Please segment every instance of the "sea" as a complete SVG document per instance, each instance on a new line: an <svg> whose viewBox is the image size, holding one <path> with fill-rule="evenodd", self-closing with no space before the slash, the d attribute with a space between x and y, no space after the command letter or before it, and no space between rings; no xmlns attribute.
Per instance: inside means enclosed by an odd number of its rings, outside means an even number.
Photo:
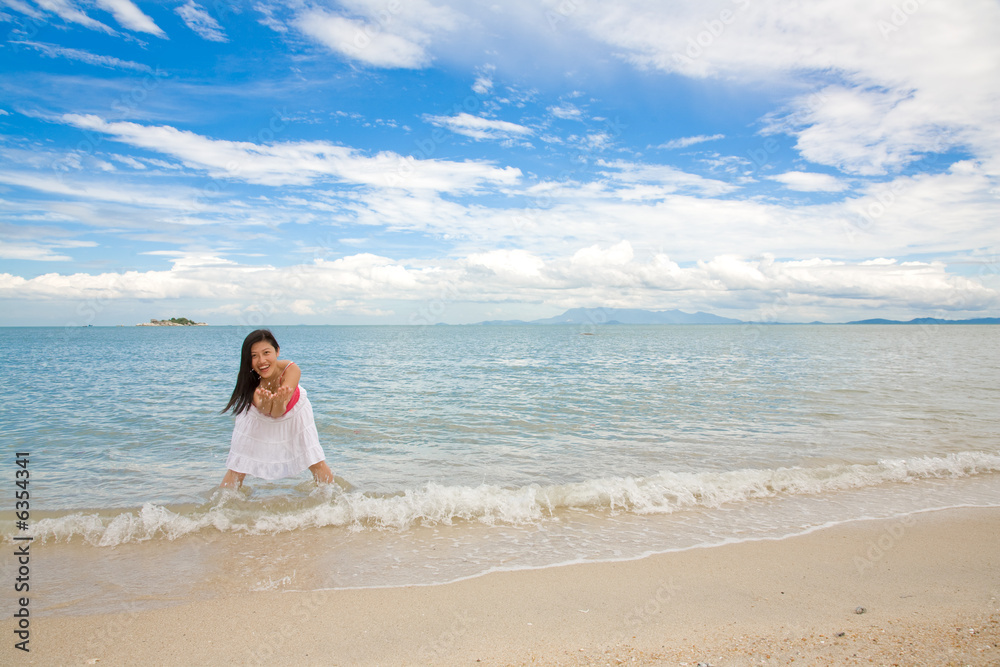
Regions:
<svg viewBox="0 0 1000 667"><path fill-rule="evenodd" d="M220 490L234 417L220 412L233 392L246 327L128 327L0 328L0 345L7 357L0 414L4 439L2 536L6 543L2 582L14 582L13 538L30 537L32 614L41 615L132 611L253 591L303 591L440 584L499 571L621 560L745 541L781 539L848 522L905 518L945 508L1000 506L1000 326L979 325L606 325L531 326L274 326L282 357L298 363L336 485L316 485L309 475L271 482L248 477L242 491ZM857 544L859 575L878 553L877 545ZM28 489L27 521L19 525L14 497Z"/></svg>

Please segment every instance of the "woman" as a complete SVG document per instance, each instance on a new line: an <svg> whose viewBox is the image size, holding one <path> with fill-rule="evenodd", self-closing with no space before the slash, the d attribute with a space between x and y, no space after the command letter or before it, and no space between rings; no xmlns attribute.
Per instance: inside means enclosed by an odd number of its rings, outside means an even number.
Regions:
<svg viewBox="0 0 1000 667"><path fill-rule="evenodd" d="M294 476L309 468L317 482L332 483L334 479L320 444L311 406L304 388L298 384L302 373L294 362L278 359L279 345L270 330L260 329L249 334L243 342L239 375L229 402L222 412L232 409L236 417L227 464L227 471L221 483L223 487L240 487L246 474L268 480Z"/></svg>

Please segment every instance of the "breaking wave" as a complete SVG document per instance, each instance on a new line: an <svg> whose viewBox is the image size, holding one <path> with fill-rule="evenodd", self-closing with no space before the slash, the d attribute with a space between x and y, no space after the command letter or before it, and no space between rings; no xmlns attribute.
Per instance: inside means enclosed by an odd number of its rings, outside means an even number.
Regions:
<svg viewBox="0 0 1000 667"><path fill-rule="evenodd" d="M109 546L160 539L172 540L205 530L269 534L311 528L338 527L350 530L404 530L412 526L450 524L463 521L490 524L524 525L540 522L567 510L613 513L654 514L720 506L785 495L821 494L880 485L938 478L955 478L1000 472L1000 455L983 452L966 452L944 456L886 460L873 464L833 465L811 468L796 467L689 473L664 471L648 477L608 477L555 485L532 484L513 489L487 484L476 486L449 486L432 483L388 495L342 490L335 486L319 487L299 498L273 498L257 500L232 490L217 490L207 504L180 509L147 503L138 509L113 515L81 512L34 521L30 533L38 541L66 541L79 539L94 546ZM13 527L4 530L9 540Z"/></svg>

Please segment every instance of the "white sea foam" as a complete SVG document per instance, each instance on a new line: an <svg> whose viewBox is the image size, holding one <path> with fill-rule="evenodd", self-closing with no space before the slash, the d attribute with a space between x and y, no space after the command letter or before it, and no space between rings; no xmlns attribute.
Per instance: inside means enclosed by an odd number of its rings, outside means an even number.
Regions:
<svg viewBox="0 0 1000 667"><path fill-rule="evenodd" d="M522 525L537 523L568 509L633 514L669 513L692 508L710 508L784 495L826 494L844 490L938 478L956 478L1000 472L1000 453L965 452L938 457L884 460L874 464L834 465L812 468L747 469L723 472L678 473L667 471L644 478L612 477L548 486L533 484L514 489L485 484L476 487L430 484L391 495L373 495L358 491L340 492L330 488L296 499L283 498L254 501L229 490L217 492L208 505L181 512L148 503L139 509L110 517L79 513L34 522L31 533L39 541L64 541L76 538L99 547L166 538L170 540L204 530L268 534L326 526L341 527L352 530L390 529L403 530L415 525L435 525L466 521L488 524Z"/></svg>

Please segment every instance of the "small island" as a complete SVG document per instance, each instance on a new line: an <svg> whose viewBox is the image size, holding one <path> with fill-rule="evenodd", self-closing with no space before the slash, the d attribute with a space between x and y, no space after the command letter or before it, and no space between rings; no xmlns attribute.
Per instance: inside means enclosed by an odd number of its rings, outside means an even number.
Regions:
<svg viewBox="0 0 1000 667"><path fill-rule="evenodd" d="M178 318L174 317L167 320L162 320L152 319L147 323L141 323L135 326L206 326L206 323L202 322L196 322L184 317Z"/></svg>

